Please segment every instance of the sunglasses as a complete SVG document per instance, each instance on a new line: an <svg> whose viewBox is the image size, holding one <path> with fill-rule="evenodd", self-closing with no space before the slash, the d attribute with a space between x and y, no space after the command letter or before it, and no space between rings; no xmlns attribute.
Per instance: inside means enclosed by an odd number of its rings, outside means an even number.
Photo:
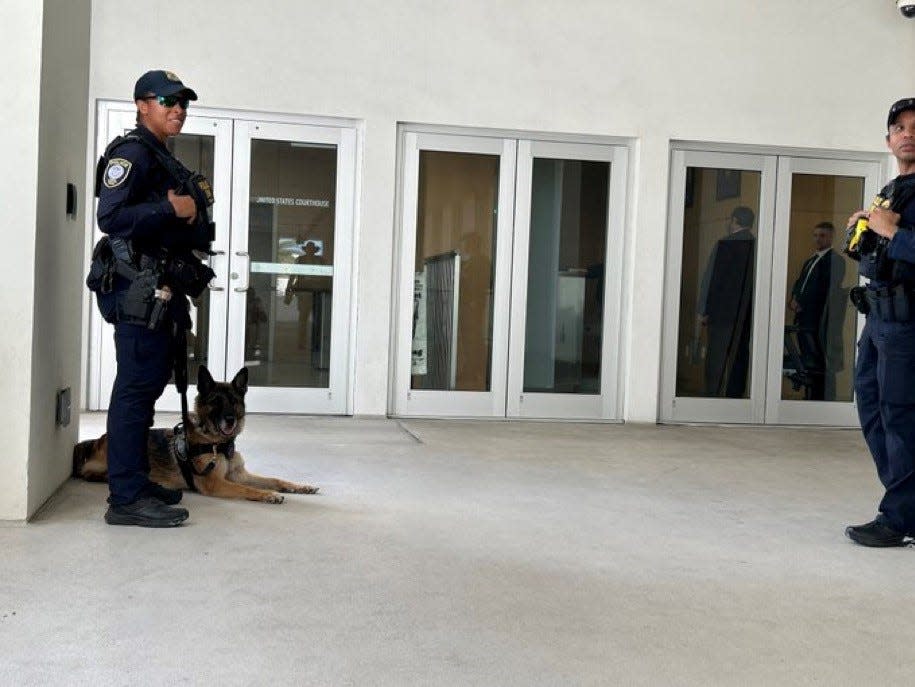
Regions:
<svg viewBox="0 0 915 687"><path fill-rule="evenodd" d="M183 110L187 110L189 106L189 98L175 95L169 95L167 96L159 95L157 96L152 96L144 98L144 100L151 100L155 99L158 103L164 107L169 108L179 105Z"/></svg>

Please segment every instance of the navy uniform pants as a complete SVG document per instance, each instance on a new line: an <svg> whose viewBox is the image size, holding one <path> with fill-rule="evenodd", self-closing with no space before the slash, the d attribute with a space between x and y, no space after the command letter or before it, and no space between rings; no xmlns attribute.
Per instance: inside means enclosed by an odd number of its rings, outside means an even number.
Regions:
<svg viewBox="0 0 915 687"><path fill-rule="evenodd" d="M143 326L119 323L115 325L115 339L117 370L107 417L109 502L114 505L125 505L133 502L142 496L149 483L149 464L147 451L148 433L153 424L154 406L169 380L174 360L173 348L174 342L169 326L162 331L151 331Z"/></svg>
<svg viewBox="0 0 915 687"><path fill-rule="evenodd" d="M879 519L894 530L915 535L915 321L903 322L884 322L874 315L869 315L859 341L855 375L855 388L858 412L864 437L874 459L878 475L886 490L879 507Z"/></svg>

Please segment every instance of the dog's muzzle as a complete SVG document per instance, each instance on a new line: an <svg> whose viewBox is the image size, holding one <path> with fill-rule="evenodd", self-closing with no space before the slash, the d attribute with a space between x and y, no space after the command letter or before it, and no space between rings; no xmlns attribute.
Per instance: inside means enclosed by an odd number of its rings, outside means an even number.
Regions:
<svg viewBox="0 0 915 687"><path fill-rule="evenodd" d="M219 431L225 436L233 436L237 426L237 420L233 417L222 418L219 424Z"/></svg>

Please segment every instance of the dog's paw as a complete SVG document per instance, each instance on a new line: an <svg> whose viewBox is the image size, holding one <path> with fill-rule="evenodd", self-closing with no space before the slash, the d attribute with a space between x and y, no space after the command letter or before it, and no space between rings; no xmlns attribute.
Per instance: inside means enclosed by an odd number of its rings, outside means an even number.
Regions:
<svg viewBox="0 0 915 687"><path fill-rule="evenodd" d="M275 493L271 493L264 498L264 502L274 504L280 504L284 502L284 497L280 494Z"/></svg>
<svg viewBox="0 0 915 687"><path fill-rule="evenodd" d="M305 484L300 485L294 485L289 491L289 493L306 494L314 494L319 491L319 487L314 486Z"/></svg>

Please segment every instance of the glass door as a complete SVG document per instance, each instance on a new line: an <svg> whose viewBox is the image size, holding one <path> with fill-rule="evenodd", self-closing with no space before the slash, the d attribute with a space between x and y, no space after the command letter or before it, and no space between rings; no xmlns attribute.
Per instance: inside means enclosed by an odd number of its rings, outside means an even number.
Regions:
<svg viewBox="0 0 915 687"><path fill-rule="evenodd" d="M785 424L816 424L857 426L858 420L853 400L853 376L857 336L864 322L849 302L848 291L858 283L857 264L842 254L847 218L855 211L867 206L872 193L879 189L880 167L879 163L782 157L779 161L771 301L770 346L766 422Z"/></svg>
<svg viewBox="0 0 915 687"><path fill-rule="evenodd" d="M842 254L847 216L868 204L870 196L879 186L881 162L675 151L673 155L661 412L662 420L677 421L855 426L859 423L854 405L853 378L857 337L863 322L848 301L848 290L858 283L857 265Z"/></svg>
<svg viewBox="0 0 915 687"><path fill-rule="evenodd" d="M226 374L229 379L244 365L249 369L249 407L263 412L312 413L347 413L348 407L347 387L353 210L355 181L355 131L351 129L259 122L235 121L232 237L228 260L228 300Z"/></svg>
<svg viewBox="0 0 915 687"><path fill-rule="evenodd" d="M619 418L619 335L622 249L627 150L621 146L409 132L404 135L403 199L393 413L404 416L611 419Z"/></svg>
<svg viewBox="0 0 915 687"><path fill-rule="evenodd" d="M393 407L395 414L409 416L450 416L479 417L505 416L505 373L507 361L512 219L516 141L493 138L407 133L404 139L403 204L398 317Z"/></svg>
<svg viewBox="0 0 915 687"><path fill-rule="evenodd" d="M776 163L775 156L743 155L677 151L673 155L668 252L668 285L666 290L661 403L661 416L663 420L707 422L764 423L767 370L770 282Z"/></svg>
<svg viewBox="0 0 915 687"><path fill-rule="evenodd" d="M511 323L507 404L508 417L599 419L618 418L618 353L622 247L627 150L621 147L522 140L518 145Z"/></svg>

